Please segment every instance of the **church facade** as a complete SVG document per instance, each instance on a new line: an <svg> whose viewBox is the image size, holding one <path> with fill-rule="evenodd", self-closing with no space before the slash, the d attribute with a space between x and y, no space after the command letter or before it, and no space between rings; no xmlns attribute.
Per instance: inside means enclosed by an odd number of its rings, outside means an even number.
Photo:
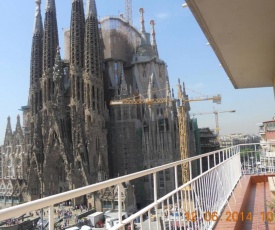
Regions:
<svg viewBox="0 0 275 230"><path fill-rule="evenodd" d="M27 106L23 106L23 129L18 116L15 132L11 130L10 117L8 121L4 144L1 148L0 159L0 203L11 204L32 200L99 182L111 178L150 168L180 159L178 130L177 111L173 93L170 89L169 78L166 63L159 57L153 20L150 21L150 33L145 31L144 10L140 8L140 31L124 19L123 15L115 17L106 17L98 20L95 0L87 0L86 12L84 12L83 0L72 0L70 29L65 31L64 58L61 58L57 28L55 0L47 0L44 23L41 16L41 0L36 0L35 20L32 41L29 96ZM153 178L147 177L133 182L137 202L140 207L153 200ZM167 170L158 174L158 196L166 194L175 187L174 171ZM167 99L164 103L150 104L110 105L111 101L120 101L127 98Z"/></svg>

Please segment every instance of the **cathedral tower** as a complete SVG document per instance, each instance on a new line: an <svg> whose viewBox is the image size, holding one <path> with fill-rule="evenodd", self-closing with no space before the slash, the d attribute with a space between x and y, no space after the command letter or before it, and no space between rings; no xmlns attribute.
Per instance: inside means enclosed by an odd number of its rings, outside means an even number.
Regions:
<svg viewBox="0 0 275 230"><path fill-rule="evenodd" d="M44 23L43 46L43 79L42 83L43 101L43 109L47 108L47 104L50 100L51 102L51 96L53 93L54 89L52 76L55 57L56 51L57 48L59 43L58 40L58 34L56 14L55 0L47 0L46 5L45 19Z"/></svg>
<svg viewBox="0 0 275 230"><path fill-rule="evenodd" d="M28 176L33 175L32 182L39 185L39 189L41 186L41 170L44 158L43 154L42 133L42 126L41 128L42 120L41 110L42 108L42 92L41 83L43 66L43 26L41 14L41 0L36 0L35 3L36 3L35 18L33 35L32 40L31 60L30 67L30 82L29 101L28 105L29 111L26 116L28 120L29 127L25 127L25 130L30 130L30 135L25 132L26 152L28 152ZM38 198L37 186L33 187L29 184L28 188L30 192L30 199Z"/></svg>
<svg viewBox="0 0 275 230"><path fill-rule="evenodd" d="M89 159L87 161L91 170L92 177L95 178L95 176L102 178L102 175L98 175L97 169L100 165L104 164L106 171L106 177L108 174L108 169L107 165L108 161L107 150L107 141L104 116L104 94L103 71L103 63L102 42L97 15L95 0L88 0L87 3L85 24L84 63L84 89L85 128L86 139L89 140L87 144L88 154Z"/></svg>

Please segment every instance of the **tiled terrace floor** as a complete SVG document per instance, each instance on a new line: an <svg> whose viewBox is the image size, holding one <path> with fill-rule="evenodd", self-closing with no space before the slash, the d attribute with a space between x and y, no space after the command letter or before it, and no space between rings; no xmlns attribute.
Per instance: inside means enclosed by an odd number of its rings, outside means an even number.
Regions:
<svg viewBox="0 0 275 230"><path fill-rule="evenodd" d="M250 230L251 229L260 230L264 229L275 230L275 219L272 221L267 221L265 217L270 210L266 205L271 199L271 191L270 193L267 177L263 176L251 176L247 175L242 177L240 181L237 185L234 191L234 196L232 195L229 201L229 205L227 205L220 219L215 228L216 230L223 229ZM271 218L275 216L272 213Z"/></svg>

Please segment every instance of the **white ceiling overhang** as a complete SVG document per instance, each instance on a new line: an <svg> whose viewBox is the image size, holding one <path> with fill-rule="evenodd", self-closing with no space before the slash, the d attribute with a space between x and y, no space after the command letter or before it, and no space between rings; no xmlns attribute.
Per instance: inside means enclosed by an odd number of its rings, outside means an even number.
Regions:
<svg viewBox="0 0 275 230"><path fill-rule="evenodd" d="M262 1L256 0L185 0L207 38L235 88L243 88L266 87L273 86L274 71L275 63L275 0L266 0Z"/></svg>

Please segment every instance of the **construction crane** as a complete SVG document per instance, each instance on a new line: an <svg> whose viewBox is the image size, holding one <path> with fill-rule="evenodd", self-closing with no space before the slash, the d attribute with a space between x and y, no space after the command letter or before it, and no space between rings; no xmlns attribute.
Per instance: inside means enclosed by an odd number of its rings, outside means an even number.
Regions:
<svg viewBox="0 0 275 230"><path fill-rule="evenodd" d="M220 143L219 130L220 132L219 123L218 114L221 113L235 113L236 111L237 110L233 110L219 111L214 109L214 111L212 112L208 112L198 113L192 114L193 116L196 115L202 115L211 114L215 114L215 116L216 130L215 128L216 132L217 138Z"/></svg>
<svg viewBox="0 0 275 230"><path fill-rule="evenodd" d="M147 104L150 108L154 104L169 103L167 102L176 101L177 103L178 119L179 131L180 155L182 160L189 158L188 151L188 130L186 109L189 105L187 104L190 102L200 101L213 100L213 103L221 104L221 95L217 95L212 97L205 97L193 98L189 99L188 97L182 89L179 80L178 89L178 99L164 98L142 98L139 96L135 96L131 98L127 98L119 100L114 100L110 101L110 106L121 105ZM188 163L183 163L181 169L182 167L182 183L184 184L190 180L190 172Z"/></svg>
<svg viewBox="0 0 275 230"><path fill-rule="evenodd" d="M198 101L213 100L213 103L221 104L221 95L219 95L211 97L205 97L195 98L189 99L186 94L182 89L179 81L178 88L178 108L177 106L178 114L179 135L180 150L181 160L186 159L189 157L188 152L189 147L188 144L188 135L186 107L189 107L188 103ZM189 181L190 179L190 171L188 162L181 165L182 171L182 182L183 184Z"/></svg>

